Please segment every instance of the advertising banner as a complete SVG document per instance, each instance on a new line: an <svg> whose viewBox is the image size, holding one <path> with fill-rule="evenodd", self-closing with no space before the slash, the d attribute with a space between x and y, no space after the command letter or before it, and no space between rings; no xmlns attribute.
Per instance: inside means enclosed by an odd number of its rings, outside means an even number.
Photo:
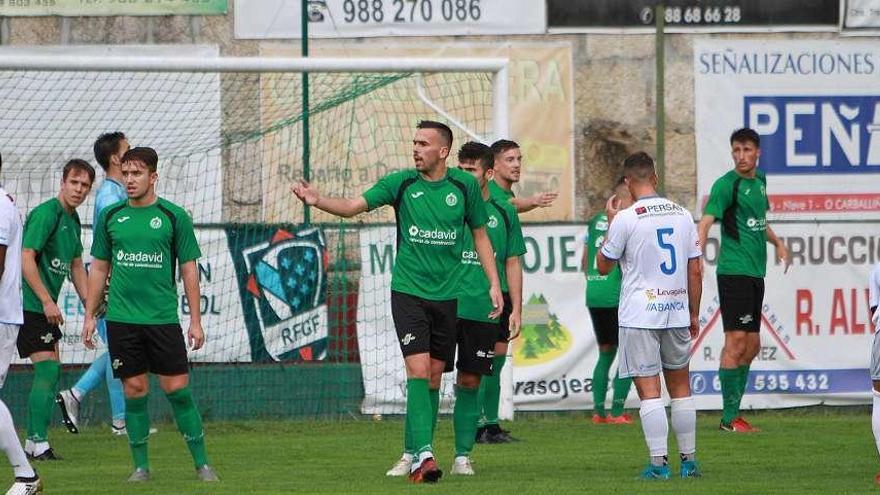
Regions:
<svg viewBox="0 0 880 495"><path fill-rule="evenodd" d="M71 0L0 0L0 16L117 16L121 15L132 16L163 15L221 15L227 12L228 0Z"/></svg>
<svg viewBox="0 0 880 495"><path fill-rule="evenodd" d="M769 201L775 218L796 219L844 219L859 220L880 218L880 194L875 186L880 174L880 46L866 41L781 41L701 40L694 47L695 107L697 154L698 204L704 204L714 180L733 168L728 137L734 130L746 126L755 130L761 138L760 168L767 173Z"/></svg>
<svg viewBox="0 0 880 495"><path fill-rule="evenodd" d="M464 35L540 34L546 31L545 3L531 0L336 0L332 1L309 1L307 13L309 38L352 38L390 36L441 36ZM240 39L292 39L301 37L302 0L235 0L235 38Z"/></svg>

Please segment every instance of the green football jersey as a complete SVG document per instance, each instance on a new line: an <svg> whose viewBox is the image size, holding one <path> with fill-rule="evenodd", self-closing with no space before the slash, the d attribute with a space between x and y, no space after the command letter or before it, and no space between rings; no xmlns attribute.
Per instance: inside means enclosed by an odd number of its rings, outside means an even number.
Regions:
<svg viewBox="0 0 880 495"><path fill-rule="evenodd" d="M94 237L91 253L94 258L111 262L112 280L110 284L106 320L116 322L139 324L163 324L178 323L178 299L176 283L176 269L178 265L199 258L201 254L194 232L192 220L184 209L162 198L158 198L154 204L144 207L131 207L126 200L106 207L101 213L95 224Z"/></svg>
<svg viewBox="0 0 880 495"><path fill-rule="evenodd" d="M493 179L488 182L488 187L490 196L499 200L500 201L509 202L516 195L511 191L506 190L497 184Z"/></svg>
<svg viewBox="0 0 880 495"><path fill-rule="evenodd" d="M604 241L608 228L608 216L603 212L592 217L588 223L588 229L585 247L587 251L586 292L586 303L587 307L604 308L616 308L619 303L622 277L619 265L615 263L613 270L607 275L601 275L598 270L596 262L596 256Z"/></svg>
<svg viewBox="0 0 880 495"><path fill-rule="evenodd" d="M506 272L506 260L511 257L523 255L526 251L521 228L514 208L508 203L490 197L484 204L488 217L486 225L487 233L493 248L502 291L508 291ZM465 235L465 243L461 258L461 269L458 277L461 282L461 292L458 299L458 317L470 320L496 323L498 319L489 319L488 315L493 309L489 293L489 284L476 253L472 235L469 230Z"/></svg>
<svg viewBox="0 0 880 495"><path fill-rule="evenodd" d="M717 273L727 275L743 275L762 278L766 275L767 252L766 213L770 208L766 192L766 179L763 171L758 171L756 177L751 179L741 177L733 170L720 177L713 185L708 201L704 209L704 214L709 214L722 222L720 250L717 267ZM734 188L736 188L736 205L731 209L734 204ZM725 211L728 217L725 221Z"/></svg>
<svg viewBox="0 0 880 495"><path fill-rule="evenodd" d="M82 256L81 229L80 219L76 212L67 213L58 198L53 198L35 207L28 216L25 224L22 245L22 249L32 249L37 253L36 260L41 281L54 301L56 302L65 279L69 277L71 262ZM43 309L42 304L27 282L23 278L23 310L42 313Z"/></svg>
<svg viewBox="0 0 880 495"><path fill-rule="evenodd" d="M389 204L395 209L397 232L397 252L392 275L392 290L431 300L448 300L457 298L459 290L459 281L452 276L459 266L466 231L486 225L486 215L477 181L469 174L457 169L449 168L445 177L437 181L427 181L414 169L392 173L381 179L362 195L370 210Z"/></svg>

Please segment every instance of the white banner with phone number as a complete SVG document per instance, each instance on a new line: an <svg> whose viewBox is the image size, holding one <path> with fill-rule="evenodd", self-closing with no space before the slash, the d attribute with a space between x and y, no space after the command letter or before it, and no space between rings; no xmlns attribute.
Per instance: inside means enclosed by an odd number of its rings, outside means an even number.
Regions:
<svg viewBox="0 0 880 495"><path fill-rule="evenodd" d="M546 11L544 2L532 0L334 0L308 2L309 38L341 38L403 36L496 35L501 34L540 34L546 31ZM235 38L240 39L297 39L301 37L301 0L235 0Z"/></svg>

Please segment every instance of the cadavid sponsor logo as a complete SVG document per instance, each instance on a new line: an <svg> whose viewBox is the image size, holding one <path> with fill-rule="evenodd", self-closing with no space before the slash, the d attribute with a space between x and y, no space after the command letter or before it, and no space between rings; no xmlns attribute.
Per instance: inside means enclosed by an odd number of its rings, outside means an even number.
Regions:
<svg viewBox="0 0 880 495"><path fill-rule="evenodd" d="M498 224L498 218L494 215L490 215L487 222L487 226L492 229L497 228Z"/></svg>
<svg viewBox="0 0 880 495"><path fill-rule="evenodd" d="M70 270L70 263L65 263L55 256L49 263L49 270L54 273L62 275L67 275Z"/></svg>
<svg viewBox="0 0 880 495"><path fill-rule="evenodd" d="M761 231L766 230L766 219L758 219L753 217L749 217L746 222L747 227L753 231Z"/></svg>
<svg viewBox="0 0 880 495"><path fill-rule="evenodd" d="M479 257L477 252L473 250L462 250L461 264L474 264L479 265Z"/></svg>
<svg viewBox="0 0 880 495"><path fill-rule="evenodd" d="M160 252L127 252L123 250L119 250L116 255L117 265L127 267L158 268L162 268L164 261L164 253Z"/></svg>
<svg viewBox="0 0 880 495"><path fill-rule="evenodd" d="M522 327L519 342L514 349L514 365L519 366L530 366L542 364L555 360L570 350L573 344L573 339L571 333L565 326L561 324L556 314L552 313L545 297L541 294L533 294L523 306L522 313Z"/></svg>
<svg viewBox="0 0 880 495"><path fill-rule="evenodd" d="M447 230L433 229L435 230L422 229L415 225L411 225L408 230L410 240L415 243L437 245L453 245L457 239L457 231L453 230Z"/></svg>

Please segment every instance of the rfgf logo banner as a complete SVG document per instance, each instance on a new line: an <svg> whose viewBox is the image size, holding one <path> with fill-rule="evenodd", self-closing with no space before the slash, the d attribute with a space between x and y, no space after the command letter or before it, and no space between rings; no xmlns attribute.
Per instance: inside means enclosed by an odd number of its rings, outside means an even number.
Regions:
<svg viewBox="0 0 880 495"><path fill-rule="evenodd" d="M880 218L880 192L873 186L880 172L880 45L860 41L770 42L756 41L705 41L695 43L694 57L698 192L698 204L703 204L715 179L733 168L728 137L735 129L746 126L756 129L761 139L761 156L758 166L767 173L769 198L772 212L788 219Z"/></svg>

